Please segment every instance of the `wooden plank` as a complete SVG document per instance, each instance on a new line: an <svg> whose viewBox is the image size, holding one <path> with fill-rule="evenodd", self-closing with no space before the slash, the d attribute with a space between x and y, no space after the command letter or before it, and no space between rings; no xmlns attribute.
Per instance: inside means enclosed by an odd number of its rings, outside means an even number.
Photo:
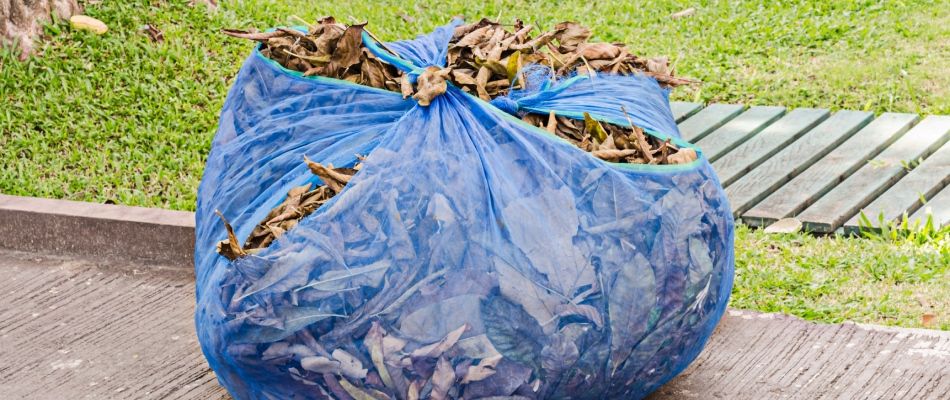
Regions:
<svg viewBox="0 0 950 400"><path fill-rule="evenodd" d="M942 227L950 224L950 187L946 187L939 192L908 219L913 224L916 220L922 226L926 221L928 212L932 215L934 227Z"/></svg>
<svg viewBox="0 0 950 400"><path fill-rule="evenodd" d="M893 144L872 159L873 162L865 165L796 217L802 222L806 231L825 233L833 232L865 206L885 191L908 172L901 163L910 160L916 160L927 157L950 140L950 117L942 116L931 116L926 118Z"/></svg>
<svg viewBox="0 0 950 400"><path fill-rule="evenodd" d="M694 143L740 114L744 111L745 105L717 104L710 104L704 109L678 125L681 136L686 141Z"/></svg>
<svg viewBox="0 0 950 400"><path fill-rule="evenodd" d="M761 131L784 115L786 110L784 107L772 107L757 106L751 107L740 115L709 134L700 140L693 142L702 149L704 154L711 163L715 161Z"/></svg>
<svg viewBox="0 0 950 400"><path fill-rule="evenodd" d="M883 213L884 221L894 221L902 217L904 212L911 214L918 210L922 204L921 198L930 199L950 181L950 143L944 145L875 200L861 209L867 217L873 228L879 228L879 216ZM845 233L855 233L859 231L859 221L860 213L851 218L843 227Z"/></svg>
<svg viewBox="0 0 950 400"><path fill-rule="evenodd" d="M766 196L777 189L832 150L873 120L873 112L840 111L765 162L760 165L725 189L733 214L737 218L754 206Z"/></svg>
<svg viewBox="0 0 950 400"><path fill-rule="evenodd" d="M780 219L796 215L824 195L838 184L864 165L868 160L888 147L915 125L920 120L916 114L884 113L827 155L742 215L743 223L752 226L768 226Z"/></svg>
<svg viewBox="0 0 950 400"><path fill-rule="evenodd" d="M670 107L676 123L678 124L698 112L703 108L703 103L695 102L671 102Z"/></svg>
<svg viewBox="0 0 950 400"><path fill-rule="evenodd" d="M757 166L815 127L831 115L828 109L815 109L799 108L792 111L750 139L716 161L712 164L723 186L727 187Z"/></svg>

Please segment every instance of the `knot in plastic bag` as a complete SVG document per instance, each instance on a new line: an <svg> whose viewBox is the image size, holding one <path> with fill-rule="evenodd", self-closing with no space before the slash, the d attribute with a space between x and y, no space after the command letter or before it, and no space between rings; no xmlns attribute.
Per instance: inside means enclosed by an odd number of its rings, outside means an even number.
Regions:
<svg viewBox="0 0 950 400"><path fill-rule="evenodd" d="M452 68L443 69L436 66L428 66L423 69L416 79L416 92L412 97L422 106L428 106L432 100L445 92L447 88L446 76L451 73Z"/></svg>
<svg viewBox="0 0 950 400"><path fill-rule="evenodd" d="M516 114L519 108L519 103L507 97L496 97L490 101L490 104L502 111L512 115Z"/></svg>

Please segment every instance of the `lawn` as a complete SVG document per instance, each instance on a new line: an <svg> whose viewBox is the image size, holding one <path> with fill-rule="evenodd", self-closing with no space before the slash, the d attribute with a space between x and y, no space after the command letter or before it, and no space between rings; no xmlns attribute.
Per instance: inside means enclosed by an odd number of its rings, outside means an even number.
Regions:
<svg viewBox="0 0 950 400"><path fill-rule="evenodd" d="M222 27L245 28L295 24L292 14L311 21L328 14L370 21L369 28L385 40L413 37L448 21L450 16L521 18L548 27L560 20L573 19L594 27L596 40L626 42L645 55L671 55L679 75L704 80L702 87L674 91L674 100L863 110L950 114L950 24L950 2L837 1L833 2L718 1L520 1L466 2L384 1L365 2L220 0L217 10L183 1L104 1L86 4L86 14L103 20L111 30L102 36L73 31L63 24L51 26L39 56L21 64L9 51L0 54L0 145L5 163L0 164L0 193L185 210L194 210L197 187L225 94L252 44L218 34ZM737 284L732 302L735 306L793 313L810 319L832 322L844 320L917 326L926 304L947 316L947 267L950 262L946 246L802 236L772 237L739 227L737 243ZM156 43L140 31L147 22L164 32L165 43ZM687 7L697 7L696 15L673 21L668 16ZM937 319L946 330L947 320Z"/></svg>

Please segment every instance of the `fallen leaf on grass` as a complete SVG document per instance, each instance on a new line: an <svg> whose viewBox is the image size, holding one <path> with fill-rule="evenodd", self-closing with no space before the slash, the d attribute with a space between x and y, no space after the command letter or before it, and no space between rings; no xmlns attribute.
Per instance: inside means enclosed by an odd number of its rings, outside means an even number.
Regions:
<svg viewBox="0 0 950 400"><path fill-rule="evenodd" d="M396 14L396 15L400 17L408 23L412 23L414 20L414 18L404 13L400 12Z"/></svg>
<svg viewBox="0 0 950 400"><path fill-rule="evenodd" d="M690 16L695 14L696 10L696 9L691 7L671 15L671 18L675 20L686 16Z"/></svg>
<svg viewBox="0 0 950 400"><path fill-rule="evenodd" d="M143 29L149 36L152 40L154 42L160 43L164 43L164 33L157 29L151 24L145 24Z"/></svg>
<svg viewBox="0 0 950 400"><path fill-rule="evenodd" d="M101 35L108 31L108 26L103 22L97 19L83 15L75 15L70 18L70 23L73 29L82 30L89 30L96 34Z"/></svg>
<svg viewBox="0 0 950 400"><path fill-rule="evenodd" d="M934 314L928 314L930 313L926 314L922 314L922 326L926 328L931 328L933 327L933 323L936 317Z"/></svg>

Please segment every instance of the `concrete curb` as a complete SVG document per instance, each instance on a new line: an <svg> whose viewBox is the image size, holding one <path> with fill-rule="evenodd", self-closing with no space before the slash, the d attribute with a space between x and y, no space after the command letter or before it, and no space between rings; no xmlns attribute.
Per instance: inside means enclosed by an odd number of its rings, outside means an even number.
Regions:
<svg viewBox="0 0 950 400"><path fill-rule="evenodd" d="M125 261L193 269L193 258L195 242L195 213L177 211L5 195L0 194L0 231L6 233L0 247L13 250L46 253L68 256L97 257L113 261Z"/></svg>

